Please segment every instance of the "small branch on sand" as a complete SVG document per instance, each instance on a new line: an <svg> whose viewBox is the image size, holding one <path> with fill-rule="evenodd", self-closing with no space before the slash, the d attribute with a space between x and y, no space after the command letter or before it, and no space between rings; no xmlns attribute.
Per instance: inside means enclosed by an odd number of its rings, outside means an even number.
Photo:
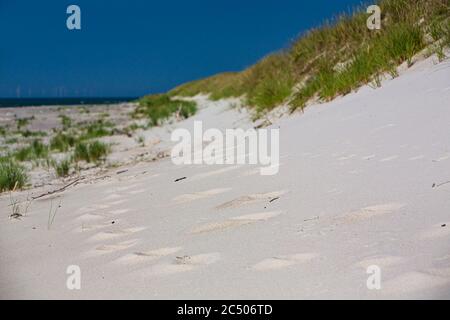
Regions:
<svg viewBox="0 0 450 320"><path fill-rule="evenodd" d="M67 188L75 184L81 180L85 179L85 177L81 177L76 179L70 183L60 188L55 190L49 191L48 192L35 197L32 197L32 200L35 200L46 196L51 195L56 193L65 191Z"/></svg>
<svg viewBox="0 0 450 320"><path fill-rule="evenodd" d="M271 199L270 199L269 203L271 203L279 199L279 197L275 197Z"/></svg>

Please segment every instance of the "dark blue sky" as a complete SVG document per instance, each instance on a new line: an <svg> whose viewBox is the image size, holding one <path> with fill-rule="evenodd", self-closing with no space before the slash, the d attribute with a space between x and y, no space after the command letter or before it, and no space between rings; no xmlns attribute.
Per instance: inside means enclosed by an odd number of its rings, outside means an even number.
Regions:
<svg viewBox="0 0 450 320"><path fill-rule="evenodd" d="M140 96L145 94L164 91L184 82L225 71L240 70L254 63L264 55L287 46L300 33L343 11L347 11L359 4L362 0L313 0L309 1L291 0L166 0L162 1L146 0L42 0L38 1L10 0L0 0L0 97L45 97L68 96ZM81 7L82 30L70 32L66 27L66 9L71 3Z"/></svg>

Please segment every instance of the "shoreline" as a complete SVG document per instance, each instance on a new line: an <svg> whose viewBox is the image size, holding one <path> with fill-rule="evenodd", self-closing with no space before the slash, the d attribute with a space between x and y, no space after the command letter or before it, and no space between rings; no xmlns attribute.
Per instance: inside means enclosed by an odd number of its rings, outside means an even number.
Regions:
<svg viewBox="0 0 450 320"><path fill-rule="evenodd" d="M107 105L111 105L127 103L132 103L138 100L140 97L75 97L71 98L0 98L0 109L7 108L41 107L51 107L55 106L60 107L77 107L84 106Z"/></svg>

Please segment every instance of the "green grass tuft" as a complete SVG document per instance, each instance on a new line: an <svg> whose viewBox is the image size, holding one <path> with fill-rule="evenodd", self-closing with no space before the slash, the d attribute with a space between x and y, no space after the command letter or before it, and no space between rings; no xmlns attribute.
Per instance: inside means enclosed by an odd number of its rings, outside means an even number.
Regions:
<svg viewBox="0 0 450 320"><path fill-rule="evenodd" d="M76 139L71 135L59 132L51 138L50 143L50 149L52 150L56 150L60 152L67 152L70 148L74 146L76 142Z"/></svg>
<svg viewBox="0 0 450 320"><path fill-rule="evenodd" d="M74 154L74 161L85 161L89 163L94 162L98 163L105 160L107 155L110 153L110 147L106 144L99 141L95 141L90 143L79 142L75 147Z"/></svg>
<svg viewBox="0 0 450 320"><path fill-rule="evenodd" d="M90 123L85 127L83 129L84 133L81 135L80 139L82 140L86 140L98 138L111 135L113 134L113 129L114 125L110 122L102 120L104 119L100 119Z"/></svg>
<svg viewBox="0 0 450 320"><path fill-rule="evenodd" d="M37 139L36 139L32 141L32 142L29 146L21 148L14 153L15 158L19 161L28 161L40 159L44 159L48 157L49 150L47 146Z"/></svg>
<svg viewBox="0 0 450 320"><path fill-rule="evenodd" d="M63 114L59 115L59 117L61 120L61 124L63 128L63 130L67 130L72 127L72 119L69 117Z"/></svg>
<svg viewBox="0 0 450 320"><path fill-rule="evenodd" d="M55 162L54 161L53 166L58 177L66 177L69 175L71 167L71 162L69 159L65 159L59 162Z"/></svg>
<svg viewBox="0 0 450 320"><path fill-rule="evenodd" d="M139 101L139 105L132 115L136 118L140 118L145 117L149 119L149 126L157 126L169 118L174 115L178 115L178 117L183 119L191 116L196 113L197 110L196 103L191 101L177 100L172 99L168 94L158 94L144 97Z"/></svg>
<svg viewBox="0 0 450 320"><path fill-rule="evenodd" d="M28 179L24 168L18 164L10 160L0 160L0 192L12 190L15 188L18 189L22 189L25 185Z"/></svg>

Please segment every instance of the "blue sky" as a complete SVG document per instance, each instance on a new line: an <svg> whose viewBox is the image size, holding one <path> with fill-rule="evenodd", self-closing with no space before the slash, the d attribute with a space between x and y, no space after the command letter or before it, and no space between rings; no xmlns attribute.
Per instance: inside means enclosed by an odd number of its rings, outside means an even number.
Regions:
<svg viewBox="0 0 450 320"><path fill-rule="evenodd" d="M341 12L348 11L360 4L362 0L315 0L311 1L289 0L166 0L162 1L146 0L75 0L69 1L57 0L26 1L22 0L0 0L0 97L29 97L88 96L140 96L145 94L165 91L181 83L225 71L238 71L254 63L266 54L285 47L302 32ZM66 8L74 3L81 8L82 30L69 31L66 26Z"/></svg>

